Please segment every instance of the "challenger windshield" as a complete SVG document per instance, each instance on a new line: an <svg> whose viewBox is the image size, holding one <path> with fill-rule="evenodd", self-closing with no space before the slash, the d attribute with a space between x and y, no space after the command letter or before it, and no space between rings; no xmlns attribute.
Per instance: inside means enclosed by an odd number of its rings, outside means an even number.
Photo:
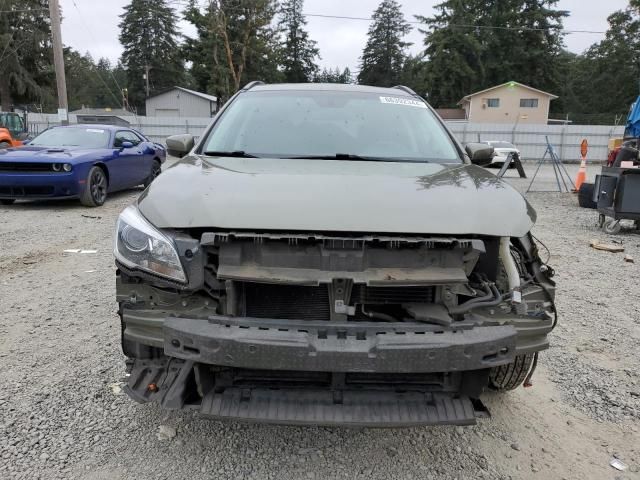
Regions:
<svg viewBox="0 0 640 480"><path fill-rule="evenodd" d="M451 139L440 122L423 101L403 94L383 94L366 92L282 90L245 92L235 99L217 123L204 143L201 152L219 155L282 158L325 158L446 163L463 163Z"/></svg>
<svg viewBox="0 0 640 480"><path fill-rule="evenodd" d="M110 136L108 131L100 128L74 127L64 127L62 128L52 128L44 132L31 141L30 145L34 146L57 147L74 147L97 148L107 148Z"/></svg>

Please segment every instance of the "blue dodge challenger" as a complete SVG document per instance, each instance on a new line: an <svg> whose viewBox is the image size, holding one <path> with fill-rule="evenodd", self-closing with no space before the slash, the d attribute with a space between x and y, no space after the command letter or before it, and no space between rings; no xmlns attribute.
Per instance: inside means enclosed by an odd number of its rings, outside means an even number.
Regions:
<svg viewBox="0 0 640 480"><path fill-rule="evenodd" d="M18 199L45 199L78 198L83 205L94 207L103 205L109 193L141 185L148 186L161 172L161 166L167 157L165 147L152 142L135 130L111 125L74 125L49 128L22 147L0 150L0 203L6 205L12 204Z"/></svg>

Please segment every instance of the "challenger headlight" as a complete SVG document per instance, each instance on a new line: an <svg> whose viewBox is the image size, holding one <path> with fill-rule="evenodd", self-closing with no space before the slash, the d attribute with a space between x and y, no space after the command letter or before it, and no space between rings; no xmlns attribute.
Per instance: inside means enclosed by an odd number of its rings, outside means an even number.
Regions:
<svg viewBox="0 0 640 480"><path fill-rule="evenodd" d="M128 267L145 271L167 278L184 283L187 281L186 276L175 247L173 241L154 227L140 214L135 206L129 206L120 215L117 223L114 253L117 260Z"/></svg>

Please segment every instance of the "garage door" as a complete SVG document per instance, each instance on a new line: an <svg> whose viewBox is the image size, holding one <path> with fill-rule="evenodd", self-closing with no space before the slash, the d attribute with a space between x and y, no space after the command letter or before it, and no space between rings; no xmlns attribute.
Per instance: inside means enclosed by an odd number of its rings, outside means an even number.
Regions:
<svg viewBox="0 0 640 480"><path fill-rule="evenodd" d="M179 117L179 110L177 109L155 109L155 116L162 117Z"/></svg>

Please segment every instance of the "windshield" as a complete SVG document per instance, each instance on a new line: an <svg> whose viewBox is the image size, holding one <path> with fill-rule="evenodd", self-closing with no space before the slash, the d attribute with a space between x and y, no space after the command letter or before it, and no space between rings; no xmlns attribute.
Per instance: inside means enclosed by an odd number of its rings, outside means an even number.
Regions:
<svg viewBox="0 0 640 480"><path fill-rule="evenodd" d="M44 132L31 141L30 145L36 146L59 147L67 147L72 146L76 147L97 148L107 148L110 136L108 131L100 128L84 128L72 127L70 128L53 128Z"/></svg>
<svg viewBox="0 0 640 480"><path fill-rule="evenodd" d="M501 141L493 141L488 143L495 148L504 148L515 149L514 145L510 143Z"/></svg>
<svg viewBox="0 0 640 480"><path fill-rule="evenodd" d="M202 152L240 152L255 156L277 158L333 156L343 154L365 158L446 163L462 163L453 142L439 121L423 101L402 95L383 95L372 93L333 91L258 91L244 93L237 98L224 113L203 144Z"/></svg>

